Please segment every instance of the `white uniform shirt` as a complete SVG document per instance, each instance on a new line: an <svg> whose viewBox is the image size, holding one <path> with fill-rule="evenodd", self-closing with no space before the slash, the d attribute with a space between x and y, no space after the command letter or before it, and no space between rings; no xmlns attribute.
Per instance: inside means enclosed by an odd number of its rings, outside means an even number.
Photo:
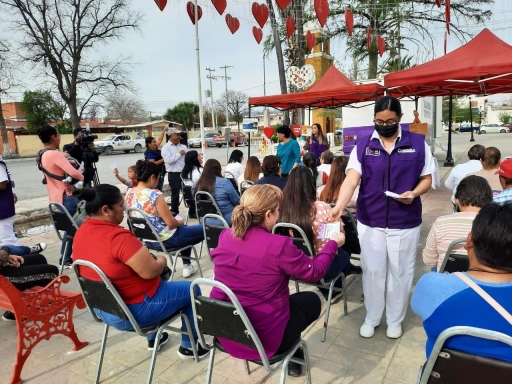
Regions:
<svg viewBox="0 0 512 384"><path fill-rule="evenodd" d="M432 174L437 170L435 165L434 158L427 143L425 141L425 157L424 166L421 172L420 177ZM352 169L362 175L362 167L357 156L357 144L353 149L350 154L349 160L346 168L347 172ZM398 133L397 137L391 146L390 153L394 150L396 143L401 139L402 131L401 127L399 127ZM375 130L372 134L371 139L378 139L384 149L384 144L382 140Z"/></svg>
<svg viewBox="0 0 512 384"><path fill-rule="evenodd" d="M233 176L235 180L239 180L238 179L245 171L245 166L240 163L236 162L232 162L234 163L228 163L225 170L226 172L230 172ZM228 177L230 177L229 174Z"/></svg>
<svg viewBox="0 0 512 384"><path fill-rule="evenodd" d="M481 162L478 160L469 160L468 162L458 165L453 168L445 182L446 187L453 190L451 201L455 204L455 194L458 186L461 180L467 176L468 174L480 171L483 169Z"/></svg>
<svg viewBox="0 0 512 384"><path fill-rule="evenodd" d="M181 149L188 153L188 148L180 143L178 145L174 145L170 140L162 147L161 154L164 160L165 166L167 172L180 172L183 170L185 163L185 156L180 154Z"/></svg>
<svg viewBox="0 0 512 384"><path fill-rule="evenodd" d="M330 173L332 164L322 164L318 166L317 169L319 172L323 172L330 176Z"/></svg>

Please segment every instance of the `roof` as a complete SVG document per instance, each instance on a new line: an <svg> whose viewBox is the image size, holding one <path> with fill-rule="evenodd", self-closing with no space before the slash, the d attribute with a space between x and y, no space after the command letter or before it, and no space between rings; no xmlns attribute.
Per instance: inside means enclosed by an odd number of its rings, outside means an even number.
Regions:
<svg viewBox="0 0 512 384"><path fill-rule="evenodd" d="M484 29L468 43L453 51L441 57L426 63L404 70L386 75L384 81L389 93L397 97L408 96L438 96L484 94L507 93L512 92L512 46L500 39L489 30Z"/></svg>
<svg viewBox="0 0 512 384"><path fill-rule="evenodd" d="M176 122L165 120L154 120L156 121L145 122L136 124L128 125L122 125L123 128L143 128L148 126L153 125L164 123L168 124L171 123L175 125L183 126L182 125L182 124Z"/></svg>
<svg viewBox="0 0 512 384"><path fill-rule="evenodd" d="M320 80L307 90L303 92L262 97L255 97L249 98L249 105L254 106L268 106L282 110L298 108L332 108L352 103L373 100L380 94L382 96L384 88L377 83L373 83L358 85L348 78L334 66L331 66Z"/></svg>

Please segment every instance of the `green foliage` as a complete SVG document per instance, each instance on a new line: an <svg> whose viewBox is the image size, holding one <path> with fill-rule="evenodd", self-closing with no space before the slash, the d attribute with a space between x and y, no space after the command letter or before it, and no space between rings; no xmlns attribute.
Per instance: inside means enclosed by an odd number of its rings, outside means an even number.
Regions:
<svg viewBox="0 0 512 384"><path fill-rule="evenodd" d="M66 109L66 105L55 100L49 91L39 90L24 92L23 99L21 103L21 110L25 112L27 123L27 128L30 132L34 132L43 125L53 123L53 124L60 123L65 127L66 123L62 122Z"/></svg>
<svg viewBox="0 0 512 384"><path fill-rule="evenodd" d="M193 124L196 116L199 112L199 107L196 103L192 102L181 102L174 107L167 109L166 113L163 116L164 119L177 122L184 125L184 127L189 128L193 127Z"/></svg>
<svg viewBox="0 0 512 384"><path fill-rule="evenodd" d="M273 143L277 143L279 142L277 134L277 130L281 127L282 124L278 124L280 123L277 124L273 126L274 130L274 134L272 135L270 139L272 142Z"/></svg>
<svg viewBox="0 0 512 384"><path fill-rule="evenodd" d="M498 118L501 123L506 124L510 123L512 116L509 112L505 111L500 111L498 114Z"/></svg>

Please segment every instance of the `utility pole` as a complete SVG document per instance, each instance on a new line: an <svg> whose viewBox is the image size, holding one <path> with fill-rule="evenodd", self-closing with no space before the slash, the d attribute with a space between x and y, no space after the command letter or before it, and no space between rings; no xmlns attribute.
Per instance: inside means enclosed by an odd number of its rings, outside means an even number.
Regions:
<svg viewBox="0 0 512 384"><path fill-rule="evenodd" d="M214 131L216 131L215 115L214 110L214 102L213 91L212 80L217 80L217 77L211 75L213 74L210 74L216 70L214 69L206 68L207 71L209 71L209 73L207 76L207 77L210 81L210 92L212 107L212 113L211 111L212 117L212 123Z"/></svg>
<svg viewBox="0 0 512 384"><path fill-rule="evenodd" d="M239 100L236 100L236 113L235 117L236 116L238 131L240 134L240 129L239 120L240 116L239 115Z"/></svg>
<svg viewBox="0 0 512 384"><path fill-rule="evenodd" d="M231 78L227 76L227 69L229 68L233 68L233 66L223 66L225 67L220 67L220 69L224 69L225 75L223 76L218 76L222 78L224 78L225 82L226 102L226 127L229 128L229 107L228 88L227 81L230 80L231 80ZM228 148L229 146L229 138L227 138Z"/></svg>

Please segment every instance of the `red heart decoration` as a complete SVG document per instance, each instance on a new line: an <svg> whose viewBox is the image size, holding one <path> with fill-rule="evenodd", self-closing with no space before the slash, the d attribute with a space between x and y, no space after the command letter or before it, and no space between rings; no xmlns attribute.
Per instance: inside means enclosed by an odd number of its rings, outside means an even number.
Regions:
<svg viewBox="0 0 512 384"><path fill-rule="evenodd" d="M253 35L258 44L260 44L263 37L263 34L262 29L258 28L255 26L253 26L252 33L253 31Z"/></svg>
<svg viewBox="0 0 512 384"><path fill-rule="evenodd" d="M190 1L187 4L187 12L193 24L195 25L195 10L194 3ZM200 6L198 4L198 20L200 20L202 16L202 10Z"/></svg>
<svg viewBox="0 0 512 384"><path fill-rule="evenodd" d="M447 50L447 33L445 30L444 39L444 53L446 56Z"/></svg>
<svg viewBox="0 0 512 384"><path fill-rule="evenodd" d="M273 136L275 131L274 128L270 127L265 127L263 131L264 135L269 139Z"/></svg>
<svg viewBox="0 0 512 384"><path fill-rule="evenodd" d="M329 5L328 0L315 0L314 2L314 6L316 14L321 26L324 27L325 24L329 15Z"/></svg>
<svg viewBox="0 0 512 384"><path fill-rule="evenodd" d="M233 34L239 29L240 25L240 24L239 20L235 17L233 17L229 14L227 14L225 18L227 25L232 34Z"/></svg>
<svg viewBox="0 0 512 384"><path fill-rule="evenodd" d="M283 10L290 4L292 0L276 0L276 2L280 9Z"/></svg>
<svg viewBox="0 0 512 384"><path fill-rule="evenodd" d="M167 0L155 0L155 2L160 10L163 11L167 4Z"/></svg>
<svg viewBox="0 0 512 384"><path fill-rule="evenodd" d="M436 0L436 3L439 8L441 7L441 0Z"/></svg>
<svg viewBox="0 0 512 384"><path fill-rule="evenodd" d="M450 34L450 23L451 19L450 12L451 7L450 0L445 0L446 21L446 25L448 34Z"/></svg>
<svg viewBox="0 0 512 384"><path fill-rule="evenodd" d="M354 20L354 17L352 11L348 9L346 9L345 12L345 20L347 25L347 29L350 37L353 33Z"/></svg>
<svg viewBox="0 0 512 384"><path fill-rule="evenodd" d="M286 28L288 40L292 36L295 29L296 24L294 20L291 16L288 16L286 22Z"/></svg>
<svg viewBox="0 0 512 384"><path fill-rule="evenodd" d="M367 29L367 50L370 51L371 47L371 29L369 26Z"/></svg>
<svg viewBox="0 0 512 384"><path fill-rule="evenodd" d="M268 19L269 15L269 11L267 6L264 4L259 4L255 2L252 5L252 12L254 17L260 26L262 28L263 28Z"/></svg>
<svg viewBox="0 0 512 384"><path fill-rule="evenodd" d="M382 57L385 51L385 40L383 37L379 36L378 36L377 40L377 44L379 55Z"/></svg>
<svg viewBox="0 0 512 384"><path fill-rule="evenodd" d="M212 0L212 2L219 15L222 15L224 12L227 6L227 1L225 0Z"/></svg>
<svg viewBox="0 0 512 384"><path fill-rule="evenodd" d="M316 43L316 37L308 30L306 34L306 39L307 45L310 51L313 49Z"/></svg>

